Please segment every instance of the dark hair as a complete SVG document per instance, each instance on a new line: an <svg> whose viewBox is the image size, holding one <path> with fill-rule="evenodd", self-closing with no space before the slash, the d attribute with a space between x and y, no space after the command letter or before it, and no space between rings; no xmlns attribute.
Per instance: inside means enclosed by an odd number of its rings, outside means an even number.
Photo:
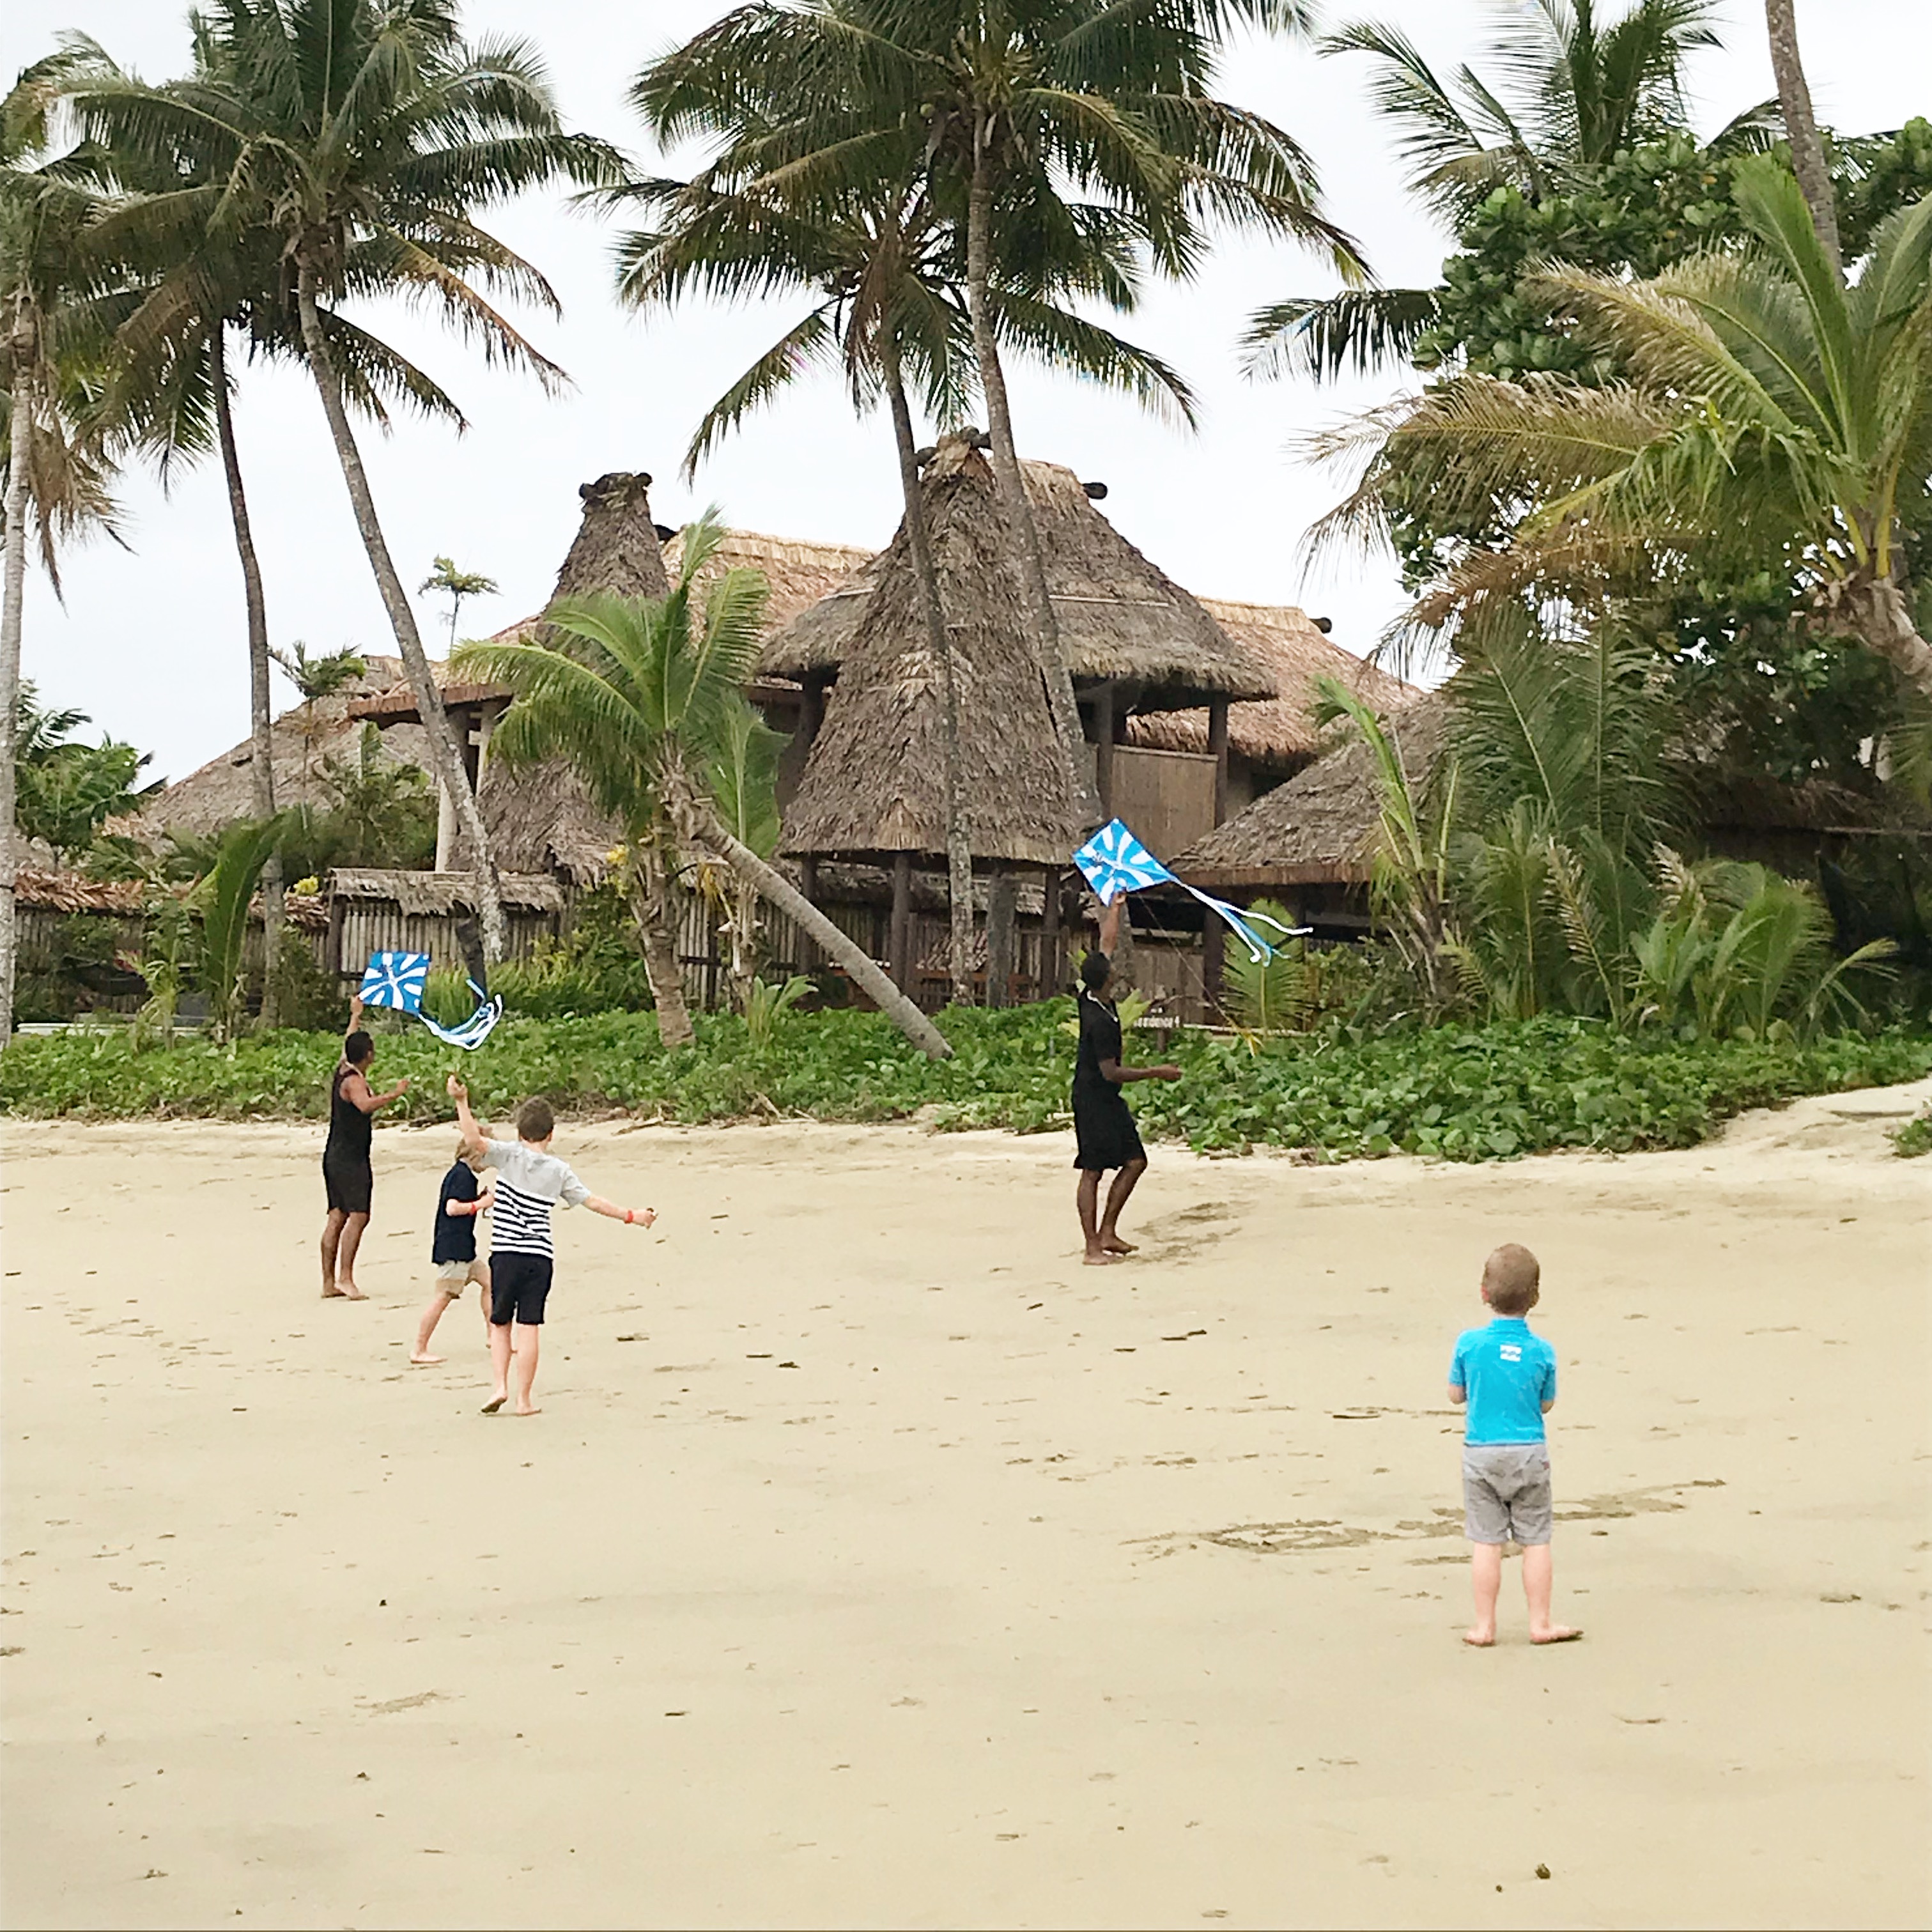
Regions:
<svg viewBox="0 0 1932 1932"><path fill-rule="evenodd" d="M549 1139L554 1132L554 1116L550 1106L542 1098L534 1098L524 1102L515 1117L519 1138L525 1142L538 1142Z"/></svg>
<svg viewBox="0 0 1932 1932"><path fill-rule="evenodd" d="M344 1044L344 1057L350 1065L358 1067L366 1064L373 1058L374 1043L371 1035L366 1030L358 1028L346 1035Z"/></svg>
<svg viewBox="0 0 1932 1932"><path fill-rule="evenodd" d="M1089 952L1083 960L1080 969L1080 978L1082 984L1088 990L1097 992L1106 985L1112 974L1111 960L1104 952Z"/></svg>
<svg viewBox="0 0 1932 1932"><path fill-rule="evenodd" d="M1534 1254L1519 1244L1507 1244L1495 1250L1486 1262L1483 1279L1490 1306L1499 1316L1514 1318L1526 1314L1540 1299L1540 1264Z"/></svg>

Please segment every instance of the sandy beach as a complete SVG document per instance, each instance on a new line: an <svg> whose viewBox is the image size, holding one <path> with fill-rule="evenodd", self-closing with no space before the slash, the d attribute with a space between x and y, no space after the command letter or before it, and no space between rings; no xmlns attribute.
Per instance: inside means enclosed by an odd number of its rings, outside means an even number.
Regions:
<svg viewBox="0 0 1932 1932"><path fill-rule="evenodd" d="M4 1132L4 1918L22 1926L1923 1926L1932 1916L1927 1222L1932 1164L1892 1160L1882 1136L1924 1087L1804 1102L1688 1154L1454 1168L1399 1160L1329 1168L1157 1152L1130 1227L1144 1251L1116 1270L1076 1265L1069 1140L784 1126L710 1131L566 1126L557 1144L598 1191L661 1210L653 1234L565 1216L536 1419L489 1418L474 1301L445 1319L446 1367L406 1366L448 1130L382 1132L362 1306L318 1299L319 1132L282 1126L8 1125ZM1558 1613L1588 1627L1582 1644L1533 1650L1512 1563L1498 1649L1468 1652L1456 1442L1443 1373L1486 1250L1508 1238L1539 1252L1563 1393L1553 1418Z"/></svg>

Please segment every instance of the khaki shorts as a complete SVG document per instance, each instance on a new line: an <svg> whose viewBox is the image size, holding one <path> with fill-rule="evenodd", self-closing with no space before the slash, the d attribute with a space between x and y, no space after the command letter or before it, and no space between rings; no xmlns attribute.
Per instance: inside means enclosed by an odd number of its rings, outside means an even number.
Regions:
<svg viewBox="0 0 1932 1932"><path fill-rule="evenodd" d="M1550 1544L1552 1534L1552 1495L1546 1444L1464 1444L1462 1464L1466 1538L1478 1544L1499 1545L1512 1541L1523 1546Z"/></svg>
<svg viewBox="0 0 1932 1932"><path fill-rule="evenodd" d="M457 1260L437 1264L437 1283L442 1292L453 1299L460 1298L466 1283L472 1280L483 1285L489 1281L487 1263L480 1259L468 1262Z"/></svg>

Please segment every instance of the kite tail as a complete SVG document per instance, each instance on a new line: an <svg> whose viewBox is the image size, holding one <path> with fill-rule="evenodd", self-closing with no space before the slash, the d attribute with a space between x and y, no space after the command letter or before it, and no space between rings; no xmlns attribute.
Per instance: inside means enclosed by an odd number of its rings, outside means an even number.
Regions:
<svg viewBox="0 0 1932 1932"><path fill-rule="evenodd" d="M1253 962L1274 956L1275 946L1255 929L1257 925L1268 926L1285 938L1305 937L1313 930L1310 927L1289 927L1268 915L1243 910L1176 879L1173 882L1222 919L1244 943Z"/></svg>
<svg viewBox="0 0 1932 1932"><path fill-rule="evenodd" d="M468 982L480 1003L470 1017L453 1028L445 1028L424 1012L417 1016L431 1033L443 1042L466 1051L473 1051L484 1044L503 1015L503 1003L501 995L486 999L482 988L473 977Z"/></svg>

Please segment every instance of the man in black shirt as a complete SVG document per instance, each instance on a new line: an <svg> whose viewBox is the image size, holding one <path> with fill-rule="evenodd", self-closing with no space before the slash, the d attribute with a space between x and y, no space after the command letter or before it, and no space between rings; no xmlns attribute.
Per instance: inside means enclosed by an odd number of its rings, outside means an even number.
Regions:
<svg viewBox="0 0 1932 1932"><path fill-rule="evenodd" d="M1109 1264L1135 1250L1118 1234L1118 1217L1148 1163L1136 1124L1120 1090L1125 1083L1148 1079L1178 1080L1181 1070L1171 1064L1141 1070L1122 1064L1123 1037L1118 1010L1107 994L1126 898L1122 895L1102 914L1100 951L1089 954L1082 964L1078 995L1079 1043L1071 1099L1078 1146L1075 1165L1080 1173L1077 1200L1088 1265ZM1102 1212L1099 1198L1101 1175L1109 1170L1116 1173Z"/></svg>

